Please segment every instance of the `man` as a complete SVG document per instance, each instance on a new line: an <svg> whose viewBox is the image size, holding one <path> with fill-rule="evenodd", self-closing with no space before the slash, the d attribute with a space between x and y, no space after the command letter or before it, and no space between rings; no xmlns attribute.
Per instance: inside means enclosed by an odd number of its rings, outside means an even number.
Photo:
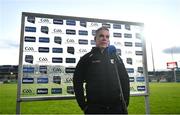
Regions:
<svg viewBox="0 0 180 115"><path fill-rule="evenodd" d="M129 92L130 94L129 85L129 78L126 70L122 61L120 57L116 55L110 55L108 51L109 41L110 34L108 28L104 27L102 27L98 29L97 28L95 37L96 47L95 47L88 53L83 56L80 60L77 65L74 73L73 82L76 99L80 107L84 112L86 114L101 114L105 113L112 114L124 113L127 114L127 107L129 103ZM85 83L86 94L86 98L84 95L83 83Z"/></svg>

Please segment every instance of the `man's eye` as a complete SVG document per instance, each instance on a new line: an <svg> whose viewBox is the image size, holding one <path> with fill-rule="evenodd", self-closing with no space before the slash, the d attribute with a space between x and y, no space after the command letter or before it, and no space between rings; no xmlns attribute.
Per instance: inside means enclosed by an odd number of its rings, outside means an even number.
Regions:
<svg viewBox="0 0 180 115"><path fill-rule="evenodd" d="M109 38L109 36L106 36L106 38Z"/></svg>
<svg viewBox="0 0 180 115"><path fill-rule="evenodd" d="M99 37L104 37L104 35L99 35Z"/></svg>

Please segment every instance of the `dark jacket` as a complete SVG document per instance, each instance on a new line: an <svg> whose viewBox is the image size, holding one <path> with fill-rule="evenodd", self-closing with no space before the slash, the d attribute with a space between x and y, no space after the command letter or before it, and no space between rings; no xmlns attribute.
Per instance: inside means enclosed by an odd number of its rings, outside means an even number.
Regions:
<svg viewBox="0 0 180 115"><path fill-rule="evenodd" d="M92 104L113 105L118 105L122 104L120 93L120 87L118 82L117 73L115 69L115 63L117 64L118 72L121 83L122 88L125 101L127 106L128 106L129 102L129 97L130 93L129 86L129 78L126 70L122 61L120 57L108 55L107 48L105 49L103 53L101 53L100 49L96 47L95 47L88 53L81 58L76 67L76 69L74 73L73 82L75 94L78 103L82 110L85 108L86 104ZM86 93L86 97L85 99L83 88L83 83L85 83Z"/></svg>

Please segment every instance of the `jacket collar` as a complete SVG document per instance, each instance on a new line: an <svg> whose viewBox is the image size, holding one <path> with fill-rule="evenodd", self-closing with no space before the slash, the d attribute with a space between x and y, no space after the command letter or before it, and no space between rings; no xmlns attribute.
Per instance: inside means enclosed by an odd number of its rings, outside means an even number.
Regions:
<svg viewBox="0 0 180 115"><path fill-rule="evenodd" d="M93 47L91 51L91 52L96 53L107 54L108 52L108 47L103 50L105 51L101 52L101 49L98 47Z"/></svg>

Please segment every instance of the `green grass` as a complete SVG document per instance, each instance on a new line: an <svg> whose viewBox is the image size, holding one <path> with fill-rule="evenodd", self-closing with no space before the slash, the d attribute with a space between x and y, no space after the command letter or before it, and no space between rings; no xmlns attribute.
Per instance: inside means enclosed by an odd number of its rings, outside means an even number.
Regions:
<svg viewBox="0 0 180 115"><path fill-rule="evenodd" d="M150 113L153 114L180 114L180 83L150 83L150 99L149 97L150 103ZM26 114L34 114L32 113L41 114L67 114L69 113L78 114L82 113L75 100L54 100L52 101L44 101L26 102L22 102L21 105L21 113ZM0 84L0 114L15 114L16 110L16 93L17 85L15 84ZM128 108L130 114L144 114L145 112L145 100L144 96L140 96L142 97L131 97L130 100L130 104Z"/></svg>

